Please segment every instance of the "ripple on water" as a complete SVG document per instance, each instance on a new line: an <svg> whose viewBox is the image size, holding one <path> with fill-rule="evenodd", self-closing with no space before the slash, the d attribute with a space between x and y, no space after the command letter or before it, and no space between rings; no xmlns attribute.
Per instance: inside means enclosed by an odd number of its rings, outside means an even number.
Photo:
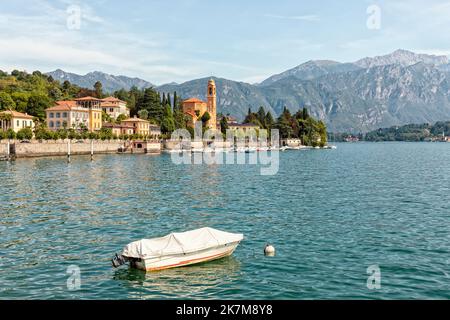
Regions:
<svg viewBox="0 0 450 320"><path fill-rule="evenodd" d="M260 176L258 168L251 166L174 166L168 155L154 156L97 156L93 164L88 157L75 157L69 166L63 158L22 159L12 164L0 163L0 253L0 299L170 299L174 298L275 299L370 299L449 298L450 226L448 222L449 203L444 195L449 194L450 174L447 169L450 158L450 149L446 144L385 143L381 144L341 144L337 150L280 153L280 170L277 176ZM160 236L171 232L198 228L204 226L244 233L245 239L232 257L200 265L147 274L140 271L124 268L112 270L109 258L128 243L137 239ZM380 265L382 277L382 290L372 291L367 289L367 266ZM81 291L67 290L67 267L77 265L81 270ZM265 257L262 250L267 242L273 243L278 251L275 257Z"/></svg>

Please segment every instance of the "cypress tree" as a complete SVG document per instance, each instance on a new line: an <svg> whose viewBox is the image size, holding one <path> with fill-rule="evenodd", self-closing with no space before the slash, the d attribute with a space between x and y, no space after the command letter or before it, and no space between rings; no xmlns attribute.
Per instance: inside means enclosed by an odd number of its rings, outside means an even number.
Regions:
<svg viewBox="0 0 450 320"><path fill-rule="evenodd" d="M173 113L170 105L168 104L167 104L164 110L164 111L161 124L161 129L162 133L167 134L171 134L175 129L175 123Z"/></svg>
<svg viewBox="0 0 450 320"><path fill-rule="evenodd" d="M166 104L170 106L171 108L172 106L170 93L167 94Z"/></svg>
<svg viewBox="0 0 450 320"><path fill-rule="evenodd" d="M178 99L176 91L174 93L173 104L173 108L175 111L178 107Z"/></svg>
<svg viewBox="0 0 450 320"><path fill-rule="evenodd" d="M265 118L266 118L266 114L264 108L261 106L258 111L257 113L257 117L262 126L262 127L267 129Z"/></svg>

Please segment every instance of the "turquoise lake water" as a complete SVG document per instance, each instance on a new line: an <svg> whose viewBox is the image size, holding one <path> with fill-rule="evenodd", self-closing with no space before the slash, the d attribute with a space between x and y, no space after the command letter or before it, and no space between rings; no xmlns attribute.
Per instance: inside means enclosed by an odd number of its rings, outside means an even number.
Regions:
<svg viewBox="0 0 450 320"><path fill-rule="evenodd" d="M169 155L100 155L91 163L89 157L74 157L69 165L64 157L21 160L12 163L0 162L0 299L167 299L178 298L203 299L450 299L450 143L358 143L354 144L338 144L338 150L289 151L280 154L280 171L276 176L261 176L256 165L209 166L205 165L174 165ZM126 267L112 269L109 259L131 241L165 235L173 231L184 231L205 226L244 234L245 238L232 257L201 265L146 274ZM367 289L367 267L378 264L381 271L381 290ZM67 268L72 265L80 267L80 290L72 291L67 288ZM275 257L264 257L263 248L267 242L273 243L278 251Z"/></svg>

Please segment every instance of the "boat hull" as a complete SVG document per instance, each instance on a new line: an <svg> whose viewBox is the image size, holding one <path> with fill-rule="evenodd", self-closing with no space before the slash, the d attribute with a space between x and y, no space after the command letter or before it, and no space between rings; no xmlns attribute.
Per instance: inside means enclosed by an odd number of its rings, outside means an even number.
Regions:
<svg viewBox="0 0 450 320"><path fill-rule="evenodd" d="M202 263L219 259L232 255L239 244L239 242L232 243L185 254L170 255L143 259L132 259L130 266L148 272L158 271L168 269L182 267Z"/></svg>

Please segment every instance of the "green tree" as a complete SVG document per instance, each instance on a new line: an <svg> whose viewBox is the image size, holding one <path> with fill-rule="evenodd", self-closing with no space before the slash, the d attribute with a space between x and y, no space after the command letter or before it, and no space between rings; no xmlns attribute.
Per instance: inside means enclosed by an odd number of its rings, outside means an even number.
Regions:
<svg viewBox="0 0 450 320"><path fill-rule="evenodd" d="M163 115L163 119L161 123L161 132L164 134L171 134L175 129L175 123L172 110L170 105L168 104L167 104Z"/></svg>
<svg viewBox="0 0 450 320"><path fill-rule="evenodd" d="M117 123L119 123L119 125L122 121L127 119L128 118L125 114L121 114L117 117L116 122Z"/></svg>
<svg viewBox="0 0 450 320"><path fill-rule="evenodd" d="M170 106L171 107L172 107L172 103L170 93L167 94L167 99L166 104Z"/></svg>
<svg viewBox="0 0 450 320"><path fill-rule="evenodd" d="M18 140L31 140L33 136L33 132L32 132L31 128L22 128L24 129L20 129L17 133L16 136Z"/></svg>
<svg viewBox="0 0 450 320"><path fill-rule="evenodd" d="M139 110L144 109L148 111L148 118L154 121L159 124L160 124L163 116L164 110L161 103L161 99L159 93L152 88L148 88L144 90L144 94L142 100L139 104Z"/></svg>
<svg viewBox="0 0 450 320"><path fill-rule="evenodd" d="M268 130L272 129L274 127L275 123L274 119L270 111L268 111L265 117L265 121L266 127Z"/></svg>
<svg viewBox="0 0 450 320"><path fill-rule="evenodd" d="M229 128L227 118L226 116L222 116L220 123L221 129L222 134L225 135L226 135L227 128L228 130Z"/></svg>
<svg viewBox="0 0 450 320"><path fill-rule="evenodd" d="M40 120L44 120L46 115L44 110L50 106L50 100L47 95L40 93L34 93L29 97L26 110L28 114L29 114L36 117Z"/></svg>
<svg viewBox="0 0 450 320"><path fill-rule="evenodd" d="M292 137L293 133L292 122L292 117L290 111L285 107L282 113L277 120L276 127L279 130L281 139L284 139Z"/></svg>
<svg viewBox="0 0 450 320"><path fill-rule="evenodd" d="M103 87L101 82L99 81L98 81L94 84L94 88L96 96L98 99L102 99L103 97Z"/></svg>
<svg viewBox="0 0 450 320"><path fill-rule="evenodd" d="M6 137L7 139L11 139L11 140L16 138L16 134L14 130L11 128L9 129L8 129L6 133Z"/></svg>
<svg viewBox="0 0 450 320"><path fill-rule="evenodd" d="M202 115L201 119L204 125L205 123L205 126L210 119L211 119L211 115L207 112L206 112Z"/></svg>
<svg viewBox="0 0 450 320"><path fill-rule="evenodd" d="M266 113L263 107L261 106L258 111L257 114L257 118L260 123L262 127L263 128L267 129L266 122Z"/></svg>
<svg viewBox="0 0 450 320"><path fill-rule="evenodd" d="M149 116L149 114L147 110L145 109L143 109L138 112L138 116L140 119L147 120Z"/></svg>
<svg viewBox="0 0 450 320"><path fill-rule="evenodd" d="M102 113L102 122L111 123L115 122L114 121L114 120L109 114L104 111Z"/></svg>
<svg viewBox="0 0 450 320"><path fill-rule="evenodd" d="M14 100L15 106L15 110L22 113L26 112L27 104L28 104L28 100L30 96L30 94L25 92L13 92L11 95L12 99Z"/></svg>
<svg viewBox="0 0 450 320"><path fill-rule="evenodd" d="M174 93L173 104L173 109L175 112L178 107L179 109L179 105L178 98L176 90Z"/></svg>
<svg viewBox="0 0 450 320"><path fill-rule="evenodd" d="M16 105L10 94L9 94L5 92L0 92L0 111L7 110L15 110Z"/></svg>

